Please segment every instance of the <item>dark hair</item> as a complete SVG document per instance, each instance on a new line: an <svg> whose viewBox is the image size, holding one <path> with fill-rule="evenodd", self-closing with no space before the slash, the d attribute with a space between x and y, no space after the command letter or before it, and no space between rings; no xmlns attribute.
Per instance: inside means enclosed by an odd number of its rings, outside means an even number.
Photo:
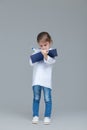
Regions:
<svg viewBox="0 0 87 130"><path fill-rule="evenodd" d="M43 42L47 42L47 41L51 43L52 41L50 34L47 32L40 32L37 36L37 42L39 43L41 39Z"/></svg>

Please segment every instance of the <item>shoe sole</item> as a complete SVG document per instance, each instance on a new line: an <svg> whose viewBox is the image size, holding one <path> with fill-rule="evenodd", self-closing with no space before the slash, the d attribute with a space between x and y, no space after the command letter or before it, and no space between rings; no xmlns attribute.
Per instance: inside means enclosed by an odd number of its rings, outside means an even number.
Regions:
<svg viewBox="0 0 87 130"><path fill-rule="evenodd" d="M38 124L38 122L32 122L32 124Z"/></svg>
<svg viewBox="0 0 87 130"><path fill-rule="evenodd" d="M44 125L50 125L50 122L44 122Z"/></svg>

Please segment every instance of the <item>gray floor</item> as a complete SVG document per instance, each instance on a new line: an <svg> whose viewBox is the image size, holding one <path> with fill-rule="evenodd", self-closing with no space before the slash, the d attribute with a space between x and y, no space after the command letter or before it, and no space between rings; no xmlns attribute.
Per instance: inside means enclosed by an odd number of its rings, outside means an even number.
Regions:
<svg viewBox="0 0 87 130"><path fill-rule="evenodd" d="M31 123L32 117L31 118L31 113L27 112L19 111L20 112L16 111L14 111L10 110L12 111L2 109L1 111L0 109L0 130L37 130L42 129L42 130L44 129L51 130L55 129L60 130L87 130L87 113L86 111L72 112L59 112L59 114L55 113L57 114L53 115L51 125L45 125L43 124L43 120L42 116L41 118L38 125L34 125Z"/></svg>

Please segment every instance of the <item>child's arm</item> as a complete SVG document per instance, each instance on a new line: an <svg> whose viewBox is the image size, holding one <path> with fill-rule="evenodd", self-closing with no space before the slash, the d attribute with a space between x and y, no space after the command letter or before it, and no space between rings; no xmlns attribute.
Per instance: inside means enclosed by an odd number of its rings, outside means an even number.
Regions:
<svg viewBox="0 0 87 130"><path fill-rule="evenodd" d="M41 50L42 55L43 53L44 58L44 62L48 64L52 64L55 63L56 59L55 61L55 58L53 58L48 55L48 51L44 50Z"/></svg>
<svg viewBox="0 0 87 130"><path fill-rule="evenodd" d="M34 63L38 62L42 60L44 60L44 57L46 61L48 59L48 55L49 56L54 59L58 54L57 55L57 50L55 49L52 50L47 50L49 51L45 50L39 50L33 54L31 55L30 56L32 63Z"/></svg>
<svg viewBox="0 0 87 130"><path fill-rule="evenodd" d="M56 61L56 59L51 57L48 55L46 60L44 57L44 62L48 64L54 64Z"/></svg>
<svg viewBox="0 0 87 130"><path fill-rule="evenodd" d="M44 56L45 60L47 60L48 56L48 51L46 50L41 50L42 55Z"/></svg>
<svg viewBox="0 0 87 130"><path fill-rule="evenodd" d="M34 62L33 64L30 58L29 61L29 62L32 67L34 64Z"/></svg>

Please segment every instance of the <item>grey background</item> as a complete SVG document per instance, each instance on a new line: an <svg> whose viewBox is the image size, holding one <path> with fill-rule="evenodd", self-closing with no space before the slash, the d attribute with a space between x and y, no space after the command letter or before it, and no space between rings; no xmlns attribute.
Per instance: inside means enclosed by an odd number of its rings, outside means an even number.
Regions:
<svg viewBox="0 0 87 130"><path fill-rule="evenodd" d="M32 89L31 85L32 81L32 68L29 64L29 56L32 52L31 47L37 47L36 38L37 34L42 31L48 31L52 37L53 41L53 47L58 49L58 57L53 69L53 117L59 116L59 113L68 112L76 112L87 111L87 1L85 0L39 0L33 1L35 0L7 0L9 1L4 0L0 0L0 112L3 122L7 114L7 118L11 114L17 115L28 120L28 118L32 119ZM42 98L40 109L40 113L41 113L43 117L43 102ZM6 128L10 128L10 126Z"/></svg>

